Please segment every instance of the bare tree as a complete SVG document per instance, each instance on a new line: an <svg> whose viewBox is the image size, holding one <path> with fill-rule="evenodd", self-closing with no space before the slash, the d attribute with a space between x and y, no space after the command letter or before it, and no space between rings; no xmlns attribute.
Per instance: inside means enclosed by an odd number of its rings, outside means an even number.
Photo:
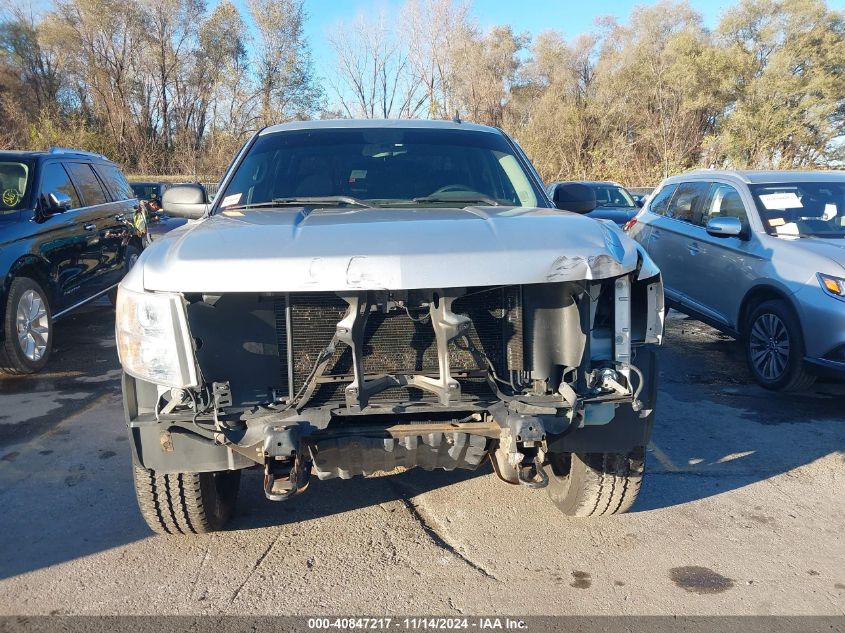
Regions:
<svg viewBox="0 0 845 633"><path fill-rule="evenodd" d="M407 53L403 48L395 30L382 13L373 23L362 14L349 23L339 22L328 39L335 52L337 62L336 77L332 85L347 117L360 116L367 118L407 118L420 115L425 102L425 93L413 79Z"/></svg>
<svg viewBox="0 0 845 633"><path fill-rule="evenodd" d="M426 113L430 118L447 118L455 114L457 104L453 101L456 87L453 83L454 78L453 65L455 59L454 50L461 44L462 38L475 30L469 19L469 3L464 0L407 0L401 11L401 34L403 41L407 42L412 81L424 88Z"/></svg>
<svg viewBox="0 0 845 633"><path fill-rule="evenodd" d="M322 90L315 80L309 48L304 36L303 27L305 20L304 0L248 0L249 11L257 32L257 57L255 61L260 105L260 126L294 118L303 118L312 114L322 99Z"/></svg>

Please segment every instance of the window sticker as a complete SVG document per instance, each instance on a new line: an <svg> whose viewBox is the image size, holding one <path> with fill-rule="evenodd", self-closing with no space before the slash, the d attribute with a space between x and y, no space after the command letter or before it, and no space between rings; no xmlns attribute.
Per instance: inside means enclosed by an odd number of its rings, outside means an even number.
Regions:
<svg viewBox="0 0 845 633"><path fill-rule="evenodd" d="M823 214L822 219L826 221L830 221L838 215L837 208L835 204L827 203L825 206Z"/></svg>
<svg viewBox="0 0 845 633"><path fill-rule="evenodd" d="M2 201L4 205L9 207L13 207L18 204L22 197L22 193L16 189L10 188L3 191L2 196Z"/></svg>
<svg viewBox="0 0 845 633"><path fill-rule="evenodd" d="M784 219L785 218L772 218L768 220L769 225L773 227L777 227L782 226L786 223Z"/></svg>
<svg viewBox="0 0 845 633"><path fill-rule="evenodd" d="M354 183L359 180L364 180L367 176L367 170L352 170L350 174L348 182L350 183Z"/></svg>
<svg viewBox="0 0 845 633"><path fill-rule="evenodd" d="M230 217L243 217L244 213L240 211L236 210L232 210L230 211L225 211L224 210L223 215Z"/></svg>
<svg viewBox="0 0 845 633"><path fill-rule="evenodd" d="M242 196L241 192L235 194L229 195L224 198L221 203L221 207L225 207L233 205L238 203Z"/></svg>
<svg viewBox="0 0 845 633"><path fill-rule="evenodd" d="M796 223L790 222L777 227L776 232L778 236L791 237L797 237L801 234Z"/></svg>
<svg viewBox="0 0 845 633"><path fill-rule="evenodd" d="M763 194L759 196L765 207L770 210L788 209L797 208L803 208L803 205L797 195L793 192L780 192L782 193Z"/></svg>

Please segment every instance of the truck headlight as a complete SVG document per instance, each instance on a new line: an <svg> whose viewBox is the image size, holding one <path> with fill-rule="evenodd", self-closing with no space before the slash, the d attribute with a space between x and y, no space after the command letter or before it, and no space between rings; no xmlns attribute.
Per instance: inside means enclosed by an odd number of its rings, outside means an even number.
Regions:
<svg viewBox="0 0 845 633"><path fill-rule="evenodd" d="M824 290L828 293L840 298L845 298L845 279L820 273L818 273L818 279Z"/></svg>
<svg viewBox="0 0 845 633"><path fill-rule="evenodd" d="M166 386L183 388L197 386L196 370L182 297L178 294L131 291L120 285L116 308L116 336L119 359L126 373L143 380Z"/></svg>

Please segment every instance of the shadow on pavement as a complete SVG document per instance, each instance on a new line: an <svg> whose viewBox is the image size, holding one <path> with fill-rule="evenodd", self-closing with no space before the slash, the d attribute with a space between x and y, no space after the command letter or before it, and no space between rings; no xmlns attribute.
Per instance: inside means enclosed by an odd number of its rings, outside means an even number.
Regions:
<svg viewBox="0 0 845 633"><path fill-rule="evenodd" d="M845 398L845 383L819 380L807 393L774 393L756 385L747 369L742 344L697 321L677 318L667 321L666 344L659 354L660 372L658 407L644 486L635 509L641 511L668 507L712 496L760 481L811 463L832 453L845 451L845 418L841 404Z"/></svg>
<svg viewBox="0 0 845 633"><path fill-rule="evenodd" d="M21 442L41 434L75 412L84 408L101 395L118 392L120 371L114 339L114 311L107 299L103 298L85 306L55 323L53 352L45 370L37 374L20 376L0 376L0 447L6 444Z"/></svg>

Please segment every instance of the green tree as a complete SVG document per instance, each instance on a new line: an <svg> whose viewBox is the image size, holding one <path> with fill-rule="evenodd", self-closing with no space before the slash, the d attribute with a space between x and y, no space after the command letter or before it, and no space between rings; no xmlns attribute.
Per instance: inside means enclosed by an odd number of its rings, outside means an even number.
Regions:
<svg viewBox="0 0 845 633"><path fill-rule="evenodd" d="M725 15L718 28L720 43L737 65L737 72L733 77L734 95L729 105L729 114L709 142L715 161L728 166L766 168L793 168L826 165L842 157L842 141L845 119L845 19L842 12L830 10L822 0L745 0Z"/></svg>

